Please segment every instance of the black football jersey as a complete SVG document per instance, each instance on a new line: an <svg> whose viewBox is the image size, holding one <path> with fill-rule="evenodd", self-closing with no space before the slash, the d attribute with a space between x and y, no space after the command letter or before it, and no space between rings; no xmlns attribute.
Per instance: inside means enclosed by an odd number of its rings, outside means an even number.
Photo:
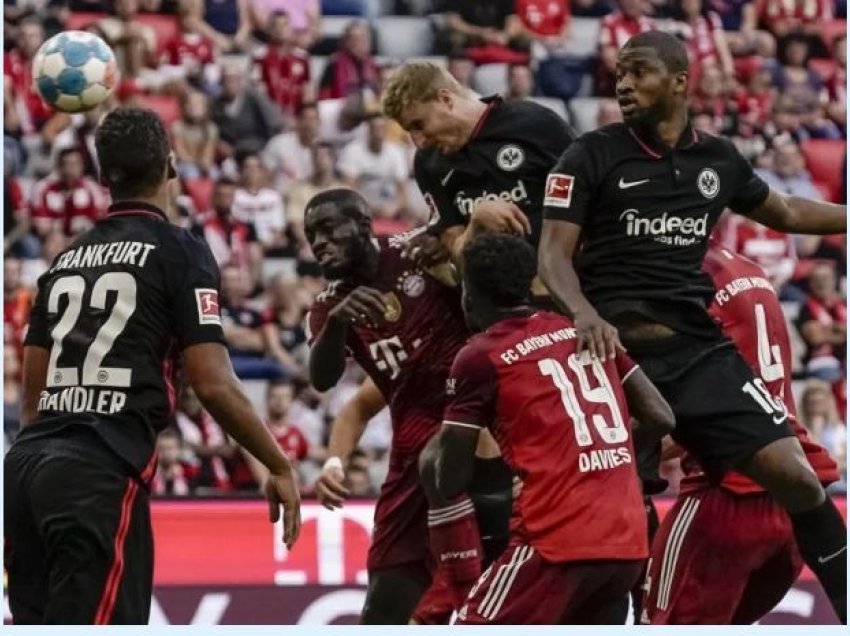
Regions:
<svg viewBox="0 0 850 636"><path fill-rule="evenodd" d="M531 243L536 249L542 224L542 204L546 177L561 155L575 138L575 134L569 125L550 109L530 101L505 102L498 96L483 99L488 107L469 142L457 152L445 154L431 147L417 151L414 162L414 176L430 209L429 230L437 236L449 227L467 225L472 208L481 200L501 199L513 202L526 214L532 227Z"/></svg>
<svg viewBox="0 0 850 636"><path fill-rule="evenodd" d="M39 399L37 419L20 433L19 439L42 435L54 435L69 425L85 425L93 428L112 449L142 475L152 468L156 433L168 424L174 406L175 394L172 382L173 360L183 348L197 343L224 342L219 309L219 271L207 244L187 231L170 224L160 209L141 203L113 204L108 215L56 257L49 269L40 277L25 344L50 349L46 386Z"/></svg>
<svg viewBox="0 0 850 636"><path fill-rule="evenodd" d="M766 199L769 189L729 140L698 132L688 125L676 147L670 149L656 139L647 139L625 124L613 124L582 135L560 159L547 180L544 217L582 225L581 242L574 261L584 294L605 319L617 325L628 315L637 315L693 335L715 336L720 333L706 311L715 290L710 277L701 270L710 234L725 208L746 215Z"/></svg>

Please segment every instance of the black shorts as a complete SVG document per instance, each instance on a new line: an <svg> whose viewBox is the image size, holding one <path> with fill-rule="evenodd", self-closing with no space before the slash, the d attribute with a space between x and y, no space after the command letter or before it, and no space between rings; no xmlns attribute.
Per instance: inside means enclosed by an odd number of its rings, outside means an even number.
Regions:
<svg viewBox="0 0 850 636"><path fill-rule="evenodd" d="M132 473L132 469L109 449L94 432L82 427L68 427L61 435L23 440L12 445L4 460L5 565L7 569L9 602L14 624L147 624L150 610L153 572L153 540L151 528L148 491Z"/></svg>
<svg viewBox="0 0 850 636"><path fill-rule="evenodd" d="M712 481L719 481L724 473L743 464L758 450L779 439L794 435L789 426L787 415L784 409L772 403L770 397L762 394L753 372L734 347L732 342L725 339L700 339L690 336L678 335L642 349L631 345L629 353L668 401L675 415L676 425L672 438L694 456Z"/></svg>

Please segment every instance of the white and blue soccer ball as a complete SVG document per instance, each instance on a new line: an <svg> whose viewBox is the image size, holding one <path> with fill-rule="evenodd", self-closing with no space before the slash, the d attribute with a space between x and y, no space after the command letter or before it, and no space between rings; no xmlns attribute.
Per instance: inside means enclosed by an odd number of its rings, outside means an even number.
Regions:
<svg viewBox="0 0 850 636"><path fill-rule="evenodd" d="M34 86L43 99L55 109L68 113L74 113L92 109L107 99L117 85L119 77L114 52L102 39L95 34L81 31L65 31L54 36L41 46L33 61L32 70Z"/></svg>

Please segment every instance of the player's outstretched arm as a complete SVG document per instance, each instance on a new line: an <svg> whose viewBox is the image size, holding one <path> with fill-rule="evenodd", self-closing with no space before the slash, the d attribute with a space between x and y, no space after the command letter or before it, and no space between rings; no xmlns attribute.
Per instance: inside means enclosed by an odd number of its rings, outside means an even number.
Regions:
<svg viewBox="0 0 850 636"><path fill-rule="evenodd" d="M639 427L635 431L635 435L640 437L642 442L654 443L673 431L675 424L675 418L670 406L660 392L639 367L634 367L624 381L623 385L630 413L639 423Z"/></svg>
<svg viewBox="0 0 850 636"><path fill-rule="evenodd" d="M350 493L344 486L344 462L356 448L369 421L385 407L385 401L380 391L371 379L367 378L355 394L342 408L332 423L328 447L328 458L316 483L315 488L318 499L327 509L341 508L345 499Z"/></svg>
<svg viewBox="0 0 850 636"><path fill-rule="evenodd" d="M284 506L284 541L290 549L298 536L301 524L299 495L294 471L289 461L255 410L234 373L226 348L221 343L205 343L187 346L183 352L187 377L202 404L216 421L242 446L264 465L271 475L263 488L270 507L270 518L274 523L279 517L279 506Z"/></svg>
<svg viewBox="0 0 850 636"><path fill-rule="evenodd" d="M582 229L580 225L567 221L544 219L538 253L538 269L539 275L559 308L573 318L578 334L579 351L586 349L593 355L603 360L614 358L619 350L623 349L615 328L601 318L582 292L580 282L574 268L573 259L578 244Z"/></svg>
<svg viewBox="0 0 850 636"><path fill-rule="evenodd" d="M472 480L475 455L481 429L470 425L444 422L439 435L439 452L436 463L436 479L438 493L447 500L452 499L465 492Z"/></svg>
<svg viewBox="0 0 850 636"><path fill-rule="evenodd" d="M37 406L41 393L45 388L49 362L50 351L40 346L25 346L23 354L23 392L21 410L21 428L26 427L34 420L38 412Z"/></svg>
<svg viewBox="0 0 850 636"><path fill-rule="evenodd" d="M748 216L757 222L777 230L790 233L824 235L845 233L847 228L847 206L818 201L802 197L784 195L771 189L764 202L755 208Z"/></svg>

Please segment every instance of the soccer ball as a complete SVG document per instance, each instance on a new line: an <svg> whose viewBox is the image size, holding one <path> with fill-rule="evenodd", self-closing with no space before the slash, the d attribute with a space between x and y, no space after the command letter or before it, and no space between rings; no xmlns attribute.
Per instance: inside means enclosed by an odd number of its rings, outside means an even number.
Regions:
<svg viewBox="0 0 850 636"><path fill-rule="evenodd" d="M33 82L37 91L46 102L58 110L68 113L90 110L107 99L117 84L118 74L114 52L98 35L80 31L64 31L46 41L37 52L32 65Z"/></svg>

